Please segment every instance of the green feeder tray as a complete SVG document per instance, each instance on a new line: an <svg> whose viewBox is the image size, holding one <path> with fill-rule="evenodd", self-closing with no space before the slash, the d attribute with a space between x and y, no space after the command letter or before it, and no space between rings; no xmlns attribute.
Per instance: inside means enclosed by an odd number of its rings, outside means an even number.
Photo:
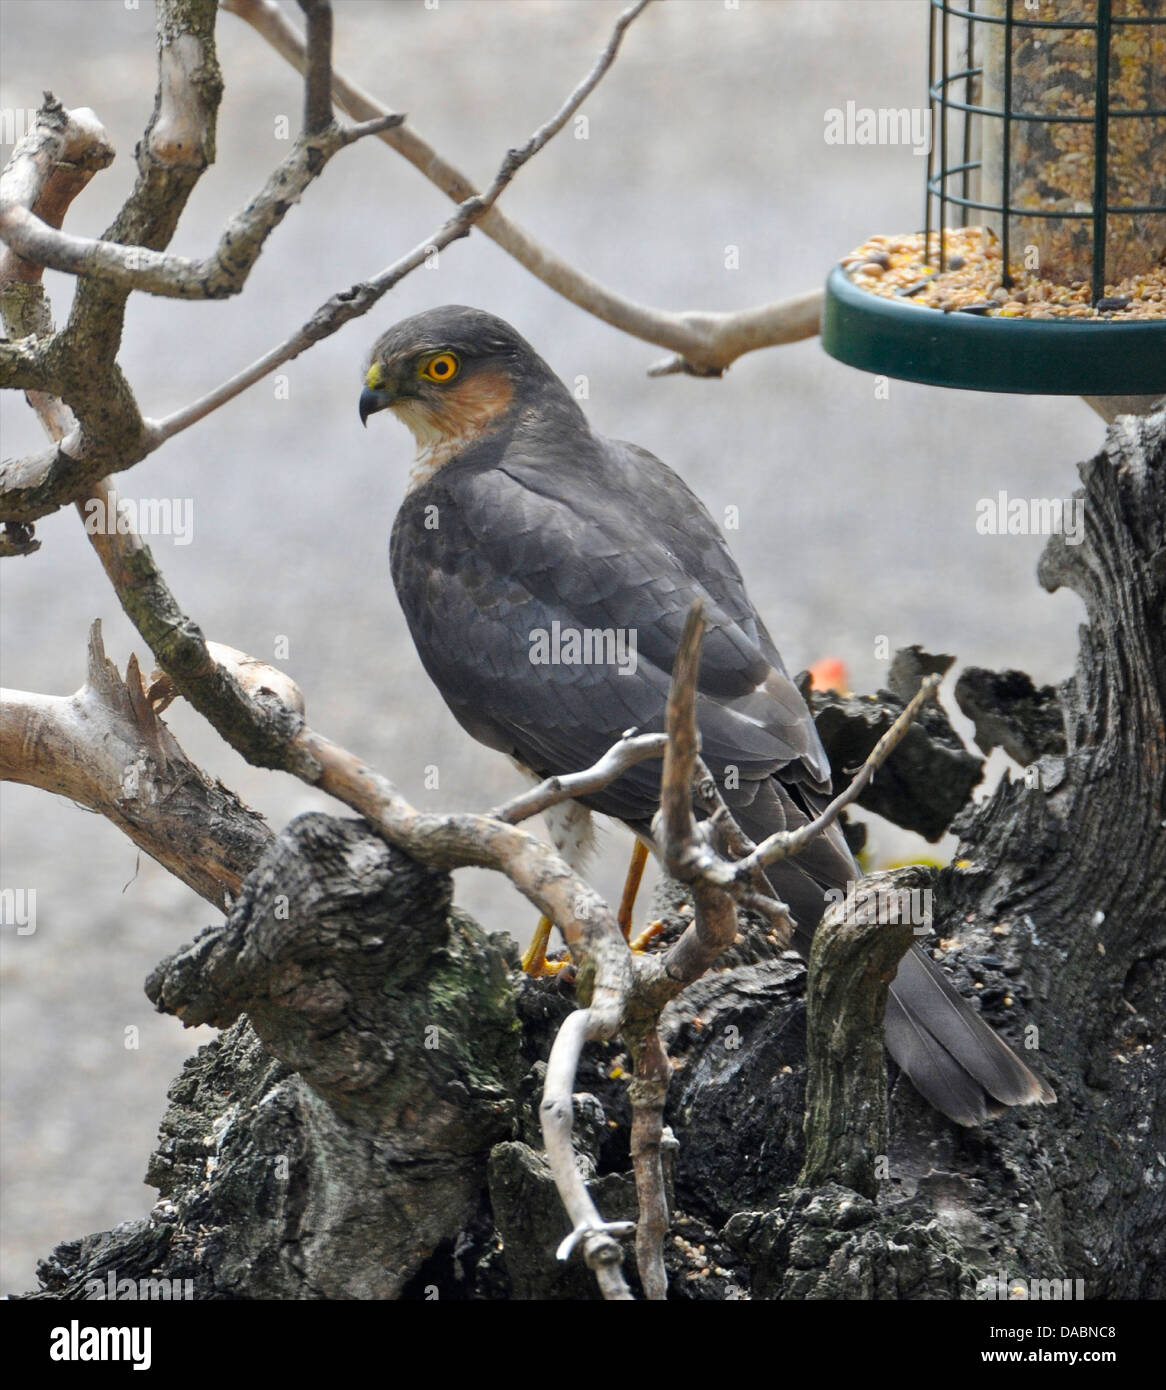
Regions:
<svg viewBox="0 0 1166 1390"><path fill-rule="evenodd" d="M1091 304L1110 311L1105 299L1143 300L1145 284L1160 284L1166 238L1166 129L1162 56L1166 49L1166 7L1157 2L1120 0L928 0L928 130L919 262L898 267L952 289L986 290L982 266L947 251L949 239L961 230L991 237L998 287L1071 288L1075 304L1087 285ZM952 388L1011 393L1145 399L1166 392L1166 319L1116 311L1095 318L990 316L983 301L942 309L908 298L920 285L902 287L899 299L868 291L838 266L828 278L822 327L823 346L833 357L868 372ZM941 278L968 265L967 284Z"/></svg>
<svg viewBox="0 0 1166 1390"><path fill-rule="evenodd" d="M1066 319L990 318L891 300L856 287L840 266L828 276L822 320L822 346L834 358L861 370L906 380L960 389L1029 394L1093 396L1153 395L1166 392L1166 322Z"/></svg>

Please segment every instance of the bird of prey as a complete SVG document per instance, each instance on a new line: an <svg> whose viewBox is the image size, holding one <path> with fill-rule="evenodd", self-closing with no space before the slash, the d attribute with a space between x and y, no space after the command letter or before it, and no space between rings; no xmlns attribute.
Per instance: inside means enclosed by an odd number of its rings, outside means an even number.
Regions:
<svg viewBox="0 0 1166 1390"><path fill-rule="evenodd" d="M699 598L707 615L697 696L702 753L742 829L756 841L807 822L830 798L831 772L809 710L789 676L722 536L707 510L676 473L641 447L597 435L567 388L513 327L495 316L463 306L444 306L401 321L382 336L373 349L359 406L361 420L389 408L415 436L417 451L391 540L392 577L422 664L456 718L475 739L506 754L537 780L590 766L628 730L661 731L677 644L690 606ZM891 985L886 1014L886 1046L929 1103L960 1125L975 1125L1009 1105L1052 1101L1054 1093L987 1025L928 956L912 946ZM829 890L844 890L861 876L836 825L801 854L773 865L769 878L796 921L795 946L805 957ZM577 867L594 810L623 822L647 842L659 800L660 764L652 759L629 769L607 788L572 804L555 840Z"/></svg>

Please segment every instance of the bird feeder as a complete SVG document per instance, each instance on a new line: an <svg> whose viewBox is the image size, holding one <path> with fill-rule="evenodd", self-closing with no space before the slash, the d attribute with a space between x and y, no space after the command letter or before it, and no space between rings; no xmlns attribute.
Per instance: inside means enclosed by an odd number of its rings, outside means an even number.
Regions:
<svg viewBox="0 0 1166 1390"><path fill-rule="evenodd" d="M930 129L922 230L902 235L873 235L829 274L823 314L823 346L834 358L867 371L936 385L989 391L1096 396L1148 396L1166 391L1166 0L929 0L929 91Z"/></svg>

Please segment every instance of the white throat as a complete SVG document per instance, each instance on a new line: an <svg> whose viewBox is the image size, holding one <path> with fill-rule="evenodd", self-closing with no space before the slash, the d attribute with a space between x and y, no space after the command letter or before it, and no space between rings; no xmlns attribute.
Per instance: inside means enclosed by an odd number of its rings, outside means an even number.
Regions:
<svg viewBox="0 0 1166 1390"><path fill-rule="evenodd" d="M406 492L411 492L428 481L440 467L459 454L480 436L480 431L475 427L452 434L439 434L435 432L427 439L423 439L422 431L414 431L417 444L417 448L408 477ZM424 434L431 434L427 429Z"/></svg>

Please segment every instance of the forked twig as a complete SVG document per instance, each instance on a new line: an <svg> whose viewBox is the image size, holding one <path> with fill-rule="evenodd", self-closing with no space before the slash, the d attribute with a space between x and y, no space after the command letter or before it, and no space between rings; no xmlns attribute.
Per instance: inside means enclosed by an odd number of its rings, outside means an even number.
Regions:
<svg viewBox="0 0 1166 1390"><path fill-rule="evenodd" d="M669 350L674 355L649 367L649 375L658 376L681 372L699 376L719 376L744 353L812 338L818 334L823 294L819 288L782 300L736 312L681 311L671 312L632 301L620 296L550 250L496 206L481 219L478 227L529 272L573 304L628 335ZM474 194L473 184L410 125L403 125L379 137L457 204ZM307 56L304 40L274 0L223 0L224 7L252 26L291 65L303 73ZM341 73L333 73L333 95L338 105L357 121L386 113L388 108Z"/></svg>

